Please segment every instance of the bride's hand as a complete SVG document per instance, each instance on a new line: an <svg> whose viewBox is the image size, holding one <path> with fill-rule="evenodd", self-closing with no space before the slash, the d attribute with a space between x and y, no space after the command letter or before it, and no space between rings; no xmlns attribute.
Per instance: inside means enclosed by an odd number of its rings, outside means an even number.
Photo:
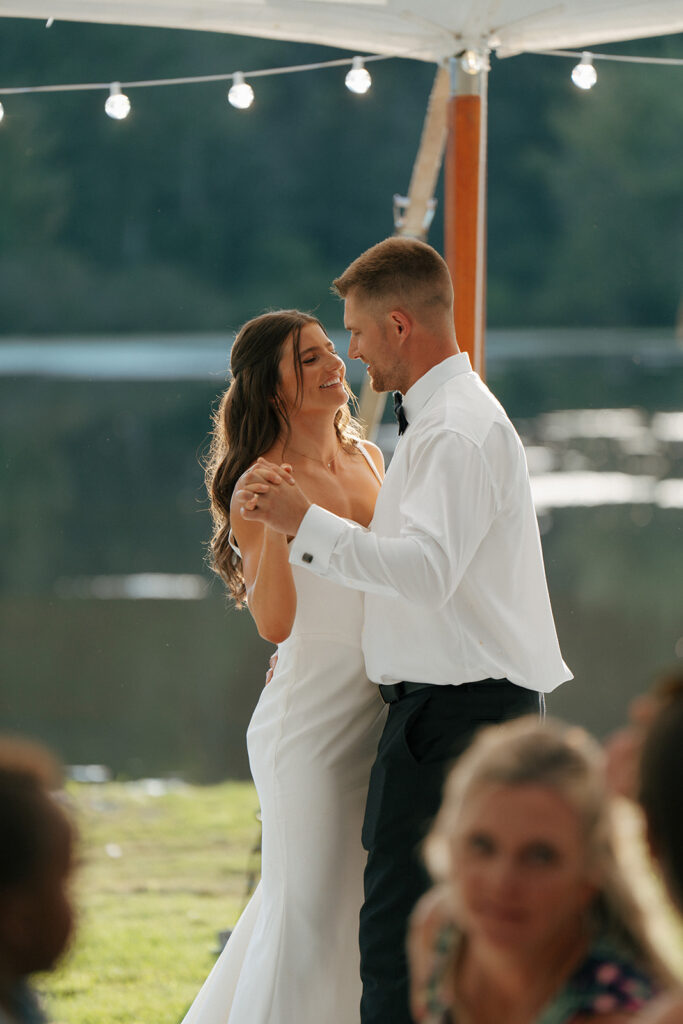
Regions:
<svg viewBox="0 0 683 1024"><path fill-rule="evenodd" d="M233 500L239 508L242 518L251 521L260 522L266 527L290 537L295 535L311 504L294 479L290 467L277 467L262 460L262 464L255 464L245 476L246 487L237 487L233 495ZM287 483L292 486L281 487L281 483Z"/></svg>
<svg viewBox="0 0 683 1024"><path fill-rule="evenodd" d="M266 494L272 486L278 486L285 482L295 484L291 466L285 462L280 466L270 462L263 458L259 458L256 462L245 471L235 484L234 493L239 495L242 500L242 507L250 511L254 509L258 500L258 495ZM246 492L250 492L252 497L248 498Z"/></svg>

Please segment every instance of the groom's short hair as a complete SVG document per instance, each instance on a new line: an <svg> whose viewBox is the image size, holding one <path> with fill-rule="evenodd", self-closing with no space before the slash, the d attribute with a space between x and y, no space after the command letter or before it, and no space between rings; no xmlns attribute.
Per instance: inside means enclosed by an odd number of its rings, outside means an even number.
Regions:
<svg viewBox="0 0 683 1024"><path fill-rule="evenodd" d="M393 300L424 306L434 311L450 312L453 301L453 287L447 264L433 247L416 239L404 237L390 237L371 247L354 260L339 278L333 281L333 289L339 297L345 298L352 289L371 302L384 305Z"/></svg>

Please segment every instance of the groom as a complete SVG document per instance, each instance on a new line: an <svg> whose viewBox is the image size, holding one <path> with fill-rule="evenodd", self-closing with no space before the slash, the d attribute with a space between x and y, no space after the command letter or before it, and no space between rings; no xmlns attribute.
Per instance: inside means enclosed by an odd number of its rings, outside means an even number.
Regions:
<svg viewBox="0 0 683 1024"><path fill-rule="evenodd" d="M470 367L468 356L458 350L453 323L453 291L448 268L436 251L423 242L399 237L387 239L360 255L333 284L345 304L345 326L350 333L349 356L364 361L375 392L395 390L400 437L367 531L311 504L297 486L273 486L255 502L249 490L238 493L243 515L294 537L289 561L330 580L365 592L364 654L368 673L390 708L370 781L363 832L368 857L360 925L363 1024L410 1024L405 938L410 911L430 883L420 860L419 845L439 805L444 774L481 725L539 710L540 697L571 677L558 649L523 447L504 410Z"/></svg>

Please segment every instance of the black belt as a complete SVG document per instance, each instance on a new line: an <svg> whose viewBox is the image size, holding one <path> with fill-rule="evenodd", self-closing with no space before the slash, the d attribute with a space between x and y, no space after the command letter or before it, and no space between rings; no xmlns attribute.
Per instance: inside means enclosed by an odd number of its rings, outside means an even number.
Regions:
<svg viewBox="0 0 683 1024"><path fill-rule="evenodd" d="M421 682L401 681L395 684L379 684L380 693L385 703L390 704L398 702L405 697L428 688L441 690L448 689L455 691L462 695L480 688L483 683L488 687L498 687L506 691L513 691L519 688L504 678L490 678L459 684L434 684ZM544 695L539 693L539 700L542 717L545 709Z"/></svg>
<svg viewBox="0 0 683 1024"><path fill-rule="evenodd" d="M405 681L401 681L395 684L379 684L379 690L383 700L386 704L391 704L396 702L408 695L428 688L432 688L434 684Z"/></svg>

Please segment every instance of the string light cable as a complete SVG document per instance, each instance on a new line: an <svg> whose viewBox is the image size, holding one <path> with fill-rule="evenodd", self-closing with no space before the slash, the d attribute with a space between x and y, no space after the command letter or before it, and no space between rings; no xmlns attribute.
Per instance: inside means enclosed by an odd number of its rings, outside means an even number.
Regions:
<svg viewBox="0 0 683 1024"><path fill-rule="evenodd" d="M574 58L581 58L587 55L592 59L628 63L656 65L683 66L683 58L649 57L624 55L587 51L553 50L526 51L543 56Z"/></svg>
<svg viewBox="0 0 683 1024"><path fill-rule="evenodd" d="M41 93L92 91L105 91L109 94L104 108L109 116L118 120L125 118L130 110L130 101L122 89L133 89L232 81L228 95L229 103L239 109L248 109L254 101L253 87L245 80L270 76L305 72L338 67L351 67L344 80L348 89L358 95L367 92L371 85L371 77L365 65L371 62L401 58L420 59L420 53L415 51L387 54L374 54L363 57L342 58L326 61L243 72L239 71L220 74L131 81L32 86L0 87L0 97ZM683 58L647 57L585 51L557 50L524 51L529 55L579 59L579 64L572 70L572 79L581 89L591 89L597 79L593 61L604 61L665 66L683 66ZM467 68L471 73L479 73L479 63ZM0 101L0 123L6 113Z"/></svg>
<svg viewBox="0 0 683 1024"><path fill-rule="evenodd" d="M247 84L246 79L311 71L337 67L350 67L352 71L360 71L362 80L368 84L371 77L363 65L371 62L409 57L419 58L419 53L411 52L388 54L374 54L362 57L342 58L327 61L242 72L234 72L218 74L120 82L105 82L32 86L0 87L0 96L83 91L107 91L111 94L117 90L231 81L238 86Z"/></svg>
<svg viewBox="0 0 683 1024"><path fill-rule="evenodd" d="M683 66L683 59L677 58L646 57L592 52L588 51L579 52L562 50L551 50L549 51L536 51L539 55L556 57L579 58L579 63L574 66L571 73L572 81L577 88L587 91L594 87L598 78L594 63L595 59L623 63L630 63L669 66Z"/></svg>

